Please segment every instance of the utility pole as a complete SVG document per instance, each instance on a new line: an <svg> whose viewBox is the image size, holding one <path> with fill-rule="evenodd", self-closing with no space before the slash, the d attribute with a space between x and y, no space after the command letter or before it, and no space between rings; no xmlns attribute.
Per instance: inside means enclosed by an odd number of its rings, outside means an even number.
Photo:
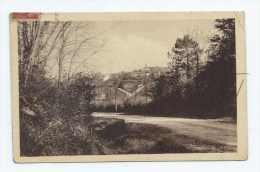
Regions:
<svg viewBox="0 0 260 172"><path fill-rule="evenodd" d="M98 97L99 91L99 79L97 76L96 80L96 84L94 88L94 104L96 108L96 101L99 101Z"/></svg>
<svg viewBox="0 0 260 172"><path fill-rule="evenodd" d="M115 81L117 81L114 73L114 78L115 92L115 110L117 113L117 82Z"/></svg>
<svg viewBox="0 0 260 172"><path fill-rule="evenodd" d="M111 105L111 85L112 87L111 81L112 77L111 79L111 72L109 75L109 95L108 102L109 100L109 105Z"/></svg>
<svg viewBox="0 0 260 172"><path fill-rule="evenodd" d="M95 84L94 87L94 108L96 108L96 90L97 84Z"/></svg>

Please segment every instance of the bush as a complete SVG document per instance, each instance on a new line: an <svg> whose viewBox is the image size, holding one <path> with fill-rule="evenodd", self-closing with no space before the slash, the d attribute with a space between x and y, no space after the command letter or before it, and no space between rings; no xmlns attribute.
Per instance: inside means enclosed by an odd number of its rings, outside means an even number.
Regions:
<svg viewBox="0 0 260 172"><path fill-rule="evenodd" d="M69 79L60 84L57 94L56 93L57 99L57 103L60 107L62 112L65 117L69 117L73 116L90 114L90 102L92 99L92 91L94 87L92 83L93 83L93 80L91 76L85 75L81 73L79 73L74 75Z"/></svg>
<svg viewBox="0 0 260 172"><path fill-rule="evenodd" d="M91 138L88 131L86 123L73 120L74 121L68 121L58 116L52 118L50 122L48 122L37 117L31 117L27 115L22 114L21 127L21 141L20 139L21 147L21 156L47 156L70 155L81 155L92 154L92 149Z"/></svg>
<svg viewBox="0 0 260 172"><path fill-rule="evenodd" d="M41 85L33 85L33 81L29 87L30 88L36 87L30 90L27 87L28 92L20 92L20 140L21 156L43 156L50 155L48 156L59 155L79 155L92 154L93 139L89 133L87 125L94 119L91 117L90 102L92 98L92 88L93 88L91 76L80 73L74 75L69 79L55 85L50 82L49 89L41 92L37 91ZM28 109L27 111L32 112L33 116L28 115L24 109ZM21 87L22 90L26 88Z"/></svg>
<svg viewBox="0 0 260 172"><path fill-rule="evenodd" d="M108 119L96 118L96 119L92 125L91 126L94 131L92 132L96 132L100 137L107 139L110 139L119 135L123 133L125 129L125 121L121 119Z"/></svg>

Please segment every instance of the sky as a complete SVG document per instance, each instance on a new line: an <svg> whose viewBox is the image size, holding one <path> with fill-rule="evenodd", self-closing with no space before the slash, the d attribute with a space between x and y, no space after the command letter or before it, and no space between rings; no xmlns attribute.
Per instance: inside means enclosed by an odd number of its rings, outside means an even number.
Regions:
<svg viewBox="0 0 260 172"><path fill-rule="evenodd" d="M107 75L124 71L125 72L132 71L136 69L140 69L146 66L151 67L166 67L170 59L168 59L167 54L171 50L175 43L177 38L182 38L185 34L189 33L193 35L199 34L198 41L202 43L205 42L205 37L216 34L216 30L214 28L214 20L162 20L158 21L154 20L139 21L128 20L124 21L98 21L86 22L90 27L80 33L79 39L89 35L98 35L92 40L88 42L82 47L77 56L77 60L78 64L73 66L78 70L86 72L87 71L91 71L100 72ZM58 68L57 65L57 53L53 53L53 58L51 58L49 67L51 75L57 75ZM105 45L100 49L96 48L103 44ZM63 68L67 68L65 64ZM94 55L91 54L95 51Z"/></svg>
<svg viewBox="0 0 260 172"><path fill-rule="evenodd" d="M214 26L214 20L199 20L193 21L189 20L185 21L175 20L170 21L166 20L164 21L134 21L112 22L97 22L95 26L97 30L106 26L112 26L103 33L102 37L106 40L106 44L101 52L97 54L94 58L97 59L94 65L96 70L105 74L114 73L124 71L130 71L142 68L146 65L151 67L154 66L165 67L169 61L167 54L173 47L177 38L182 38L187 33L200 33L204 37L207 35L211 35L215 33Z"/></svg>

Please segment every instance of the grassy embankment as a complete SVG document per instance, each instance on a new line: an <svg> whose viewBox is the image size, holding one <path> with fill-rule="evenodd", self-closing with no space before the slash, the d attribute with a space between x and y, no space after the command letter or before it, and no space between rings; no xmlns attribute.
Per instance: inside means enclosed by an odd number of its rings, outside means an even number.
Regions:
<svg viewBox="0 0 260 172"><path fill-rule="evenodd" d="M214 143L207 141L198 140L197 138L193 138L181 135L175 134L172 130L154 125L146 124L125 123L124 120L112 119L96 118L95 124L92 126L94 130L96 141L97 139L101 148L99 154L148 154L171 153L184 153L223 152L230 152L235 151L233 147L228 146Z"/></svg>
<svg viewBox="0 0 260 172"><path fill-rule="evenodd" d="M48 156L71 155L91 155L114 154L147 154L170 153L187 153L210 152L221 152L234 151L234 150L224 145L210 143L210 142L201 141L197 139L175 134L172 130L154 125L146 124L141 124L127 123L123 120L117 119L93 118L87 118L88 121L80 120L72 120L68 121L65 119L57 117L52 120L45 121L39 118L33 118L25 115L21 115L23 121L27 121L21 123L21 138L21 156Z"/></svg>

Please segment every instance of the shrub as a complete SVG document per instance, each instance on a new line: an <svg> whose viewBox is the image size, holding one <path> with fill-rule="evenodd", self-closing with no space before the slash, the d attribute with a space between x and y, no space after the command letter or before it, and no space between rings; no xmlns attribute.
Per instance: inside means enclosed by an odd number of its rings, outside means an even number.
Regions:
<svg viewBox="0 0 260 172"><path fill-rule="evenodd" d="M92 154L93 140L89 133L87 126L93 119L91 116L90 103L92 96L92 88L93 88L91 76L80 73L74 75L69 79L64 81L58 85L49 84L49 89L40 93L36 91L40 85L35 84L34 87L32 83L29 88L36 87L28 93L21 92L20 101L20 140L21 156L41 156L50 155L48 156L57 155L77 155ZM37 115L30 116L23 111L24 107L28 107L28 109Z"/></svg>

